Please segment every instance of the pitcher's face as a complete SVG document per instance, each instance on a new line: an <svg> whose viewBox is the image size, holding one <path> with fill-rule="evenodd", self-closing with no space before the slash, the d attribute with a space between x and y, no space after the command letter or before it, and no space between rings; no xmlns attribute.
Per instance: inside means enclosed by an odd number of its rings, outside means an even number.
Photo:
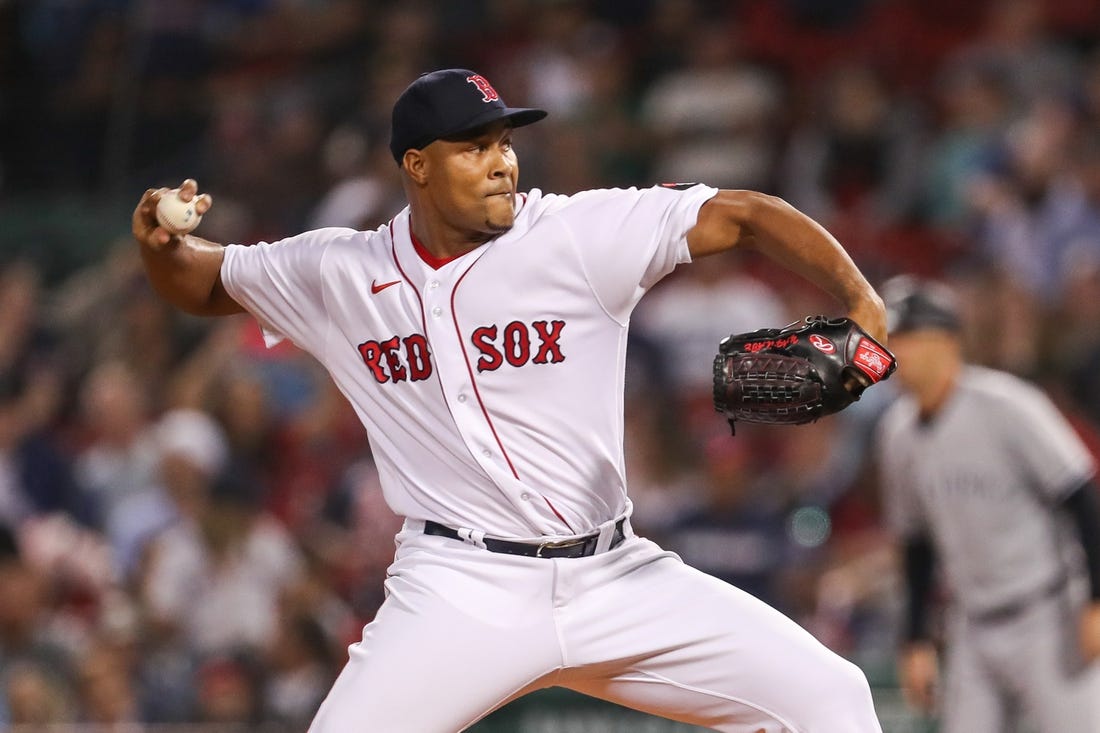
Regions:
<svg viewBox="0 0 1100 733"><path fill-rule="evenodd" d="M423 149L427 162L425 188L433 209L450 227L468 235L471 240L486 241L510 229L514 223L519 167L515 152L512 147L512 129L507 120L501 120L457 138L437 140Z"/></svg>

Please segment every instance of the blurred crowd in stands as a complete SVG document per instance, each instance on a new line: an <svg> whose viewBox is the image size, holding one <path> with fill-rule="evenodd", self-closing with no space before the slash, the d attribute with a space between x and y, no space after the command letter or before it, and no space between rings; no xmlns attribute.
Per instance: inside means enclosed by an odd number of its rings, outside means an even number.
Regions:
<svg viewBox="0 0 1100 733"><path fill-rule="evenodd" d="M390 104L419 72L459 65L485 73L511 105L544 107L551 117L516 135L523 185L566 194L586 188L691 181L777 193L829 227L875 284L903 271L945 279L963 296L970 358L1040 381L1098 453L1100 424L1100 5L1088 0L404 0L12 0L0 3L0 202L81 198L135 205L143 190L195 177L216 203L198 233L220 242L268 241L319 226L377 227L403 206L397 170L387 149ZM151 293L123 218L116 231L85 231L78 245L97 254L89 265L44 270L33 240L0 255L0 724L63 722L276 722L301 731L376 608L398 521L385 507L365 434L316 362L288 344L267 351L255 322L245 316L211 322L180 315ZM627 378L627 459L637 527L698 566L767 599L888 685L900 602L894 550L880 522L878 477L868 458L871 429L893 393L888 382L837 418L799 428L739 427L735 438L710 405L710 364L718 339L731 332L787 323L814 312L838 314L837 305L767 261L734 252L677 271L654 289L635 313Z"/></svg>

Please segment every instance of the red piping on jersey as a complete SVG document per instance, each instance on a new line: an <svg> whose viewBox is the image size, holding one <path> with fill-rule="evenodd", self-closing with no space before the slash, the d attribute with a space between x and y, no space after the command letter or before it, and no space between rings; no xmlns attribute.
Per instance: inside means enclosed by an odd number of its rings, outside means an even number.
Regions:
<svg viewBox="0 0 1100 733"><path fill-rule="evenodd" d="M506 451L496 431L492 421L478 391L457 319L453 318L465 362L471 377L471 384L486 421L514 477L519 481L519 476ZM393 218L388 225L391 241L391 255L397 268L416 296L420 307L423 332L427 335L426 316L422 299L418 290L401 265L396 253L396 242L393 231ZM426 252L415 238L410 225L409 231L411 239L418 252L428 265L433 264L424 257L431 254ZM471 263L470 267L461 275L452 292L451 300L452 314L454 313L454 295L458 285L475 263ZM572 531L569 524L549 501L543 497L556 516ZM438 382L445 401L446 397L441 378Z"/></svg>
<svg viewBox="0 0 1100 733"><path fill-rule="evenodd" d="M556 508L548 498L540 493L540 495L557 518L571 531L575 531L565 518ZM522 199L519 211L525 206L528 197L526 192L520 192L519 195Z"/></svg>
<svg viewBox="0 0 1100 733"><path fill-rule="evenodd" d="M473 370L458 321L455 300L458 288L464 278L473 268L475 261L459 277L452 290L450 302L453 322L470 378L472 388L487 423L513 475L517 480L521 480L498 434L478 389ZM545 502L554 514L571 532L575 531L568 522L550 501L549 499L540 493Z"/></svg>
<svg viewBox="0 0 1100 733"><path fill-rule="evenodd" d="M395 265L403 278L408 284L416 296L421 312L421 316L422 330L426 340L428 337L428 330L426 326L426 316L421 296L419 290L413 283L402 267L396 253L396 246L393 228L393 219L391 219L388 225L391 241L391 255ZM442 380L437 378L442 395L446 402L446 396L443 389ZM431 348L429 345L429 356L431 352Z"/></svg>
<svg viewBox="0 0 1100 733"><path fill-rule="evenodd" d="M477 261L475 260L460 276L452 289L450 301L453 322L464 359L470 378L473 391L496 442L502 453L514 477L519 481L519 476L501 441L478 389L455 310L455 297L458 287Z"/></svg>
<svg viewBox="0 0 1100 733"><path fill-rule="evenodd" d="M575 532L571 526L568 522L561 514L546 496L539 493L552 511L565 525L571 532Z"/></svg>
<svg viewBox="0 0 1100 733"><path fill-rule="evenodd" d="M455 296L458 286L472 268L474 263L461 275L452 290L451 297L452 318L467 367L473 391L494 438L514 477L520 481L519 475L505 449L479 392L459 325L455 310ZM418 290L402 267L396 253L396 242L393 231L393 218L388 225L391 241L391 255L398 270L416 295L420 306L423 331L427 335L426 316L422 299ZM409 229L410 239L418 256L434 270L459 257L437 258L427 251L413 233L410 216ZM556 508L549 499L540 493L545 502L557 518L571 531L575 531L564 517ZM446 396L441 379L438 381L445 400ZM525 204L526 194L521 193Z"/></svg>

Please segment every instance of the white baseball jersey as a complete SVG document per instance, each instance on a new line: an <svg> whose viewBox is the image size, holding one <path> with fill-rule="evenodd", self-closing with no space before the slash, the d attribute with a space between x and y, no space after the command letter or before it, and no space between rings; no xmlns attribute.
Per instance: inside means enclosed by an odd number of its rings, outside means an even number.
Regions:
<svg viewBox="0 0 1100 733"><path fill-rule="evenodd" d="M228 294L259 320L270 337L287 337L323 363L366 427L387 501L396 514L503 537L528 538L582 534L629 511L623 453L623 385L628 323L632 309L648 288L690 257L686 238L701 205L717 191L701 184L684 190L665 188L590 191L571 196L545 195L536 190L517 196L515 225L510 231L457 258L438 262L413 239L408 208L375 232L325 228L276 242L226 247L221 277Z"/></svg>

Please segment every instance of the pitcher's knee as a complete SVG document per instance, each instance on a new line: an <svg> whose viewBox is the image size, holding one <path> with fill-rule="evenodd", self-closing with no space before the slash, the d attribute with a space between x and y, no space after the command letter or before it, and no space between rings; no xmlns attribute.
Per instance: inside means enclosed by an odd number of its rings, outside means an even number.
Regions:
<svg viewBox="0 0 1100 733"><path fill-rule="evenodd" d="M807 733L879 733L880 729L874 707L870 686L865 674L858 666L837 656L809 696L810 724L806 727Z"/></svg>
<svg viewBox="0 0 1100 733"><path fill-rule="evenodd" d="M812 663L807 662L800 675L800 691L792 708L791 724L798 733L881 733L875 706L871 699L871 688L863 671L846 659L831 653L815 657Z"/></svg>

